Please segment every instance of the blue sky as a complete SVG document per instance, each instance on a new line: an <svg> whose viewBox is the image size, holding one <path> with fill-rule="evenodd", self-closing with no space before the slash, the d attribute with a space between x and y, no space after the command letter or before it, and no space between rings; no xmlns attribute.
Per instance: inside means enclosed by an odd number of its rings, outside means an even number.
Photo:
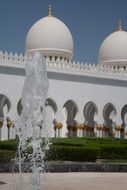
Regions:
<svg viewBox="0 0 127 190"><path fill-rule="evenodd" d="M108 35L117 29L117 24L119 19L122 19L125 30L127 29L127 0L49 0L0 0L0 49L4 51L13 52L24 53L25 47L25 39L28 31L31 26L38 20L43 17L47 15L48 4L51 4L53 8L53 14L58 18L64 22L69 28L73 36L74 42L74 59L79 61L97 63L98 59L98 53L99 47L101 43L105 38Z"/></svg>

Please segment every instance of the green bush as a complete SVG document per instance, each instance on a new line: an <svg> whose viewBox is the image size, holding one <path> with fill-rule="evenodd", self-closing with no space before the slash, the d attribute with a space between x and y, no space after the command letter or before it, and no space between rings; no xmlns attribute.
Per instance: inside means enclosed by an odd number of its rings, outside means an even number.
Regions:
<svg viewBox="0 0 127 190"><path fill-rule="evenodd" d="M48 152L47 151L46 159L49 160L61 160L66 161L64 160L69 161L95 161L98 157L100 151L99 148L86 147L72 146L52 146Z"/></svg>
<svg viewBox="0 0 127 190"><path fill-rule="evenodd" d="M16 140L10 140L8 141L0 141L0 150L16 150L18 145L18 141Z"/></svg>
<svg viewBox="0 0 127 190"><path fill-rule="evenodd" d="M119 146L121 145L101 145L100 148L100 159L127 159L127 146L123 145Z"/></svg>
<svg viewBox="0 0 127 190"><path fill-rule="evenodd" d="M77 146L98 146L103 144L106 145L104 144L109 145L107 144L112 145L110 144L119 145L123 145L121 144L127 145L127 140L116 139L110 138L106 139L98 138L53 138L51 139L53 144L56 145L66 145L70 146L68 145Z"/></svg>
<svg viewBox="0 0 127 190"><path fill-rule="evenodd" d="M10 163L13 158L14 160L15 156L15 151L5 150L0 150L0 163Z"/></svg>
<svg viewBox="0 0 127 190"><path fill-rule="evenodd" d="M97 159L127 159L127 140L114 139L88 138L51 138L52 144L49 151L48 151L46 155L46 159L51 160L58 160L77 161L94 161ZM11 155L15 153L18 145L18 141L14 140L9 140L11 141L0 141L0 162L2 162L2 160L7 161L11 160ZM30 152L33 150L29 147L28 152Z"/></svg>
<svg viewBox="0 0 127 190"><path fill-rule="evenodd" d="M51 154L50 152L50 159L63 160L82 161L92 161L98 159L96 158L103 159L126 159L127 157L127 140L116 139L110 138L106 139L96 138L64 138L58 139L60 138L56 139L52 139L53 145L54 146L55 146L51 152L53 153ZM79 149L79 153L78 151Z"/></svg>

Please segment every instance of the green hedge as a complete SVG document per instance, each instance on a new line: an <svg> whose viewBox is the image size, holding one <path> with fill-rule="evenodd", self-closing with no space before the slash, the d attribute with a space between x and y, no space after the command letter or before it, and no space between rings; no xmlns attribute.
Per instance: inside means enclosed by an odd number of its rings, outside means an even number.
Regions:
<svg viewBox="0 0 127 190"><path fill-rule="evenodd" d="M15 151L9 150L0 150L0 163L10 163L12 160L13 159L15 158Z"/></svg>
<svg viewBox="0 0 127 190"><path fill-rule="evenodd" d="M120 145L122 146L118 145L101 145L100 148L100 154L99 158L102 159L127 159L127 145Z"/></svg>
<svg viewBox="0 0 127 190"><path fill-rule="evenodd" d="M46 156L46 159L49 160L55 160L72 161L94 161L98 158L100 151L100 149L98 148L89 147L85 147L81 146L82 147L76 146L58 146L52 145Z"/></svg>
<svg viewBox="0 0 127 190"><path fill-rule="evenodd" d="M52 143L55 145L65 145L80 146L93 146L108 145L117 145L115 146L120 145L127 145L127 140L121 139L123 140L119 139L107 138L108 139L100 138L52 138Z"/></svg>
<svg viewBox="0 0 127 190"><path fill-rule="evenodd" d="M77 161L96 161L96 159L127 159L127 140L112 139L108 139L88 138L53 138L52 140L52 144L50 148L50 149L46 155L46 159L51 160L58 160ZM16 151L18 143L19 142L15 140L11 140L9 141L1 141L0 144L0 162L4 161L5 162L11 159L11 158L14 154Z"/></svg>
<svg viewBox="0 0 127 190"><path fill-rule="evenodd" d="M18 145L18 141L16 140L10 140L8 141L0 141L0 150L14 150L15 151L16 150Z"/></svg>
<svg viewBox="0 0 127 190"><path fill-rule="evenodd" d="M111 138L107 139L95 138L53 138L52 141L53 144L49 153L48 159L57 160L61 160L80 161L94 161L97 159L127 159L127 140L115 139Z"/></svg>

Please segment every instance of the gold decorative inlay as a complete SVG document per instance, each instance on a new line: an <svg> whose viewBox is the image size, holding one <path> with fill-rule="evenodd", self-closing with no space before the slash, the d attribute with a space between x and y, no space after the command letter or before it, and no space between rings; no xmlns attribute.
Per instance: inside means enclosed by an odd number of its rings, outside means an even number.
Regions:
<svg viewBox="0 0 127 190"><path fill-rule="evenodd" d="M9 128L13 126L13 122L11 121L7 121L7 127Z"/></svg>
<svg viewBox="0 0 127 190"><path fill-rule="evenodd" d="M118 20L118 31L123 31L122 20Z"/></svg>
<svg viewBox="0 0 127 190"><path fill-rule="evenodd" d="M63 126L64 125L60 122L56 122L54 126L54 129L61 129Z"/></svg>
<svg viewBox="0 0 127 190"><path fill-rule="evenodd" d="M48 12L48 16L52 16L52 7L53 6L49 5Z"/></svg>

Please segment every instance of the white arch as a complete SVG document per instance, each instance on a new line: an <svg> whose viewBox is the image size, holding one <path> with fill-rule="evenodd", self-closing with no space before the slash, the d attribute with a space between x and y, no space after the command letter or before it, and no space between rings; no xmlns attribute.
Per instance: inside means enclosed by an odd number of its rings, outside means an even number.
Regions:
<svg viewBox="0 0 127 190"><path fill-rule="evenodd" d="M94 102L90 101L91 102L86 103L84 107L83 112L85 118L85 122L89 123L87 124L89 125L93 127L94 127L95 124L94 117L96 113L97 115L98 111L96 104Z"/></svg>
<svg viewBox="0 0 127 190"><path fill-rule="evenodd" d="M110 118L112 121L112 116L113 118L116 114L117 113L116 110L115 106L111 103L108 103L104 106L103 111L103 117L105 121L109 120Z"/></svg>
<svg viewBox="0 0 127 190"><path fill-rule="evenodd" d="M122 124L124 127L127 126L127 104L125 105L124 105L121 111Z"/></svg>
<svg viewBox="0 0 127 190"><path fill-rule="evenodd" d="M22 99L20 99L17 104L17 111L19 115L22 113L23 107L21 100Z"/></svg>
<svg viewBox="0 0 127 190"><path fill-rule="evenodd" d="M67 100L63 106L63 108L65 108L66 115L65 113L66 117L66 121L67 125L72 126L74 125L75 120L74 120L78 111L78 107L76 103L72 100L70 99L71 100Z"/></svg>
<svg viewBox="0 0 127 190"><path fill-rule="evenodd" d="M56 114L58 107L57 109L57 105L55 101L51 98L47 98L45 104L46 108L45 106L46 110L45 108L46 112L46 120L48 133L50 137L54 137L55 134L54 131L55 115Z"/></svg>
<svg viewBox="0 0 127 190"><path fill-rule="evenodd" d="M5 114L7 114L8 114L11 108L11 104L9 98L3 94L0 94L0 118L3 119ZM6 112L7 113L5 113L5 112Z"/></svg>
<svg viewBox="0 0 127 190"><path fill-rule="evenodd" d="M103 125L107 128L108 128L108 134L109 136L113 136L113 128L115 124L114 122L114 118L117 112L116 113L116 108L115 107L112 103L108 103L104 106L103 111L103 115L104 121Z"/></svg>
<svg viewBox="0 0 127 190"><path fill-rule="evenodd" d="M52 107L52 108L54 112L55 113L56 113L58 108L57 109L57 105L55 101L51 98L47 98L45 104L45 106L48 106Z"/></svg>

